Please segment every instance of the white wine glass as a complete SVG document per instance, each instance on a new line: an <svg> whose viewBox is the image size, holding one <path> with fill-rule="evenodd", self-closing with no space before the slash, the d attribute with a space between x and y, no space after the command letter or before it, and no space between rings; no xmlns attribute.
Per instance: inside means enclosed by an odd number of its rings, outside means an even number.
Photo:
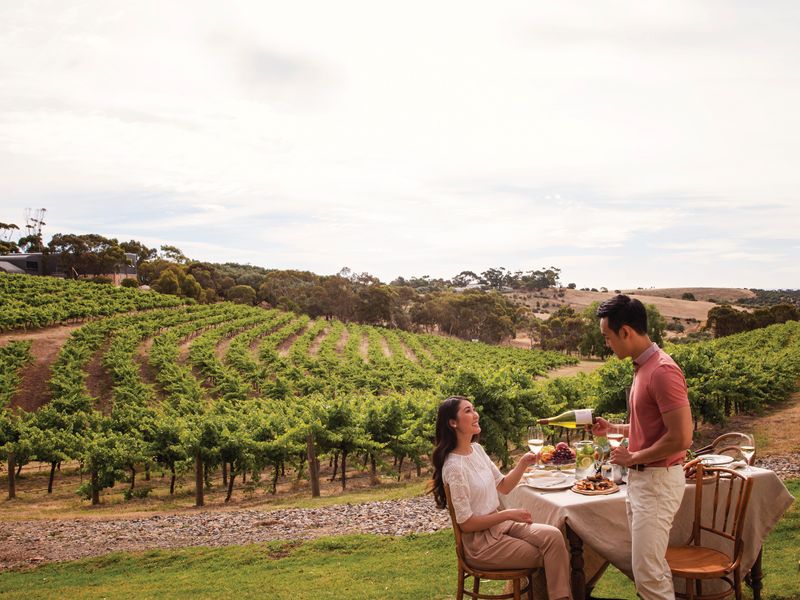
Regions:
<svg viewBox="0 0 800 600"><path fill-rule="evenodd" d="M755 437L751 434L744 434L744 438L739 447L746 460L747 464L744 473L750 475L752 471L750 464L755 452Z"/></svg>
<svg viewBox="0 0 800 600"><path fill-rule="evenodd" d="M531 452L537 454L537 466L540 461L539 455L544 445L545 441L543 428L538 425L533 425L528 428L528 432L527 445Z"/></svg>
<svg viewBox="0 0 800 600"><path fill-rule="evenodd" d="M613 418L608 420L610 426L606 435L609 445L613 449L617 448L622 444L624 437L623 428L624 420L619 418Z"/></svg>

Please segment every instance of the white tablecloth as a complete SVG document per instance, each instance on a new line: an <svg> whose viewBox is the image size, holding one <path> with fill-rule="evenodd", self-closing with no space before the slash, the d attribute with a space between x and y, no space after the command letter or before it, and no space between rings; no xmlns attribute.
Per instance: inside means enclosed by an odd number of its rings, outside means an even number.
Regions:
<svg viewBox="0 0 800 600"><path fill-rule="evenodd" d="M608 561L631 578L631 540L626 511L626 486L622 484L620 492L603 496L583 496L570 491L542 491L520 484L510 494L499 497L504 507L526 508L530 511L535 522L546 523L564 529L565 521L584 542L584 568L587 584ZM753 467L751 476L754 482L746 517L743 535L745 542L741 572L746 573L754 564L764 539L777 523L794 499L774 472ZM694 484L687 484L682 504L675 518L670 537L670 544L685 544L690 537L694 514Z"/></svg>

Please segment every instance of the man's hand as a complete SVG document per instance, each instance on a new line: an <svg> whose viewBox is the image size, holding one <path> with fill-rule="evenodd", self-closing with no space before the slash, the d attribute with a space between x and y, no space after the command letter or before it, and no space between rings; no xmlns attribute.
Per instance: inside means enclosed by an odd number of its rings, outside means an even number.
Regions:
<svg viewBox="0 0 800 600"><path fill-rule="evenodd" d="M596 417L594 425L592 427L592 433L597 436L605 436L608 432L611 426L609 422L600 416Z"/></svg>
<svg viewBox="0 0 800 600"><path fill-rule="evenodd" d="M637 464L636 453L630 452L628 448L624 446L619 446L612 451L611 456L611 462L622 466L629 467L634 464Z"/></svg>

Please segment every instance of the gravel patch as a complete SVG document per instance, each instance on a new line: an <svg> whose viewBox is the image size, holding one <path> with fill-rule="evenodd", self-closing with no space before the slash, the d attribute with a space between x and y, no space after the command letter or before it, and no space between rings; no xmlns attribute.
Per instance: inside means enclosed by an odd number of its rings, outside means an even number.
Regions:
<svg viewBox="0 0 800 600"><path fill-rule="evenodd" d="M119 551L136 551L158 548L180 548L192 546L216 546L241 545L276 540L307 540L323 536L362 533L398 536L414 533L427 533L450 527L448 511L436 509L432 497L427 495L419 498L307 509L212 511L151 516L144 518L97 520L45 520L4 522L0 531L0 571L28 567L45 563L67 561Z"/></svg>
<svg viewBox="0 0 800 600"><path fill-rule="evenodd" d="M772 470L776 473L781 480L800 478L800 453L792 453L787 455L777 456L771 456L760 458L757 455L754 462L754 466Z"/></svg>

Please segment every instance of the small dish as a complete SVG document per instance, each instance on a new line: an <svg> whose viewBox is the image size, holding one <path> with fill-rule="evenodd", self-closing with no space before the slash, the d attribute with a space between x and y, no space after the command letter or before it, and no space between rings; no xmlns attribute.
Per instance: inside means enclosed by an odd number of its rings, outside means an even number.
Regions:
<svg viewBox="0 0 800 600"><path fill-rule="evenodd" d="M698 457L704 466L720 466L729 464L735 461L734 457L726 455L716 454L710 454L706 455L702 455Z"/></svg>

